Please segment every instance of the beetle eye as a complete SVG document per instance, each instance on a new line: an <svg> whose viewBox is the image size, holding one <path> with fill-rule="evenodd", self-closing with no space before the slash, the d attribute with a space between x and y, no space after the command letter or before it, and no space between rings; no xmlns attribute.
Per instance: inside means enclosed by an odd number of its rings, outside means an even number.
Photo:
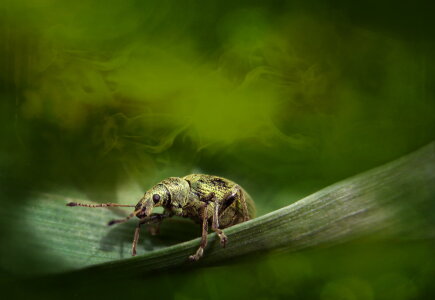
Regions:
<svg viewBox="0 0 435 300"><path fill-rule="evenodd" d="M160 195L158 194L154 194L153 197L153 202L156 204L160 199Z"/></svg>

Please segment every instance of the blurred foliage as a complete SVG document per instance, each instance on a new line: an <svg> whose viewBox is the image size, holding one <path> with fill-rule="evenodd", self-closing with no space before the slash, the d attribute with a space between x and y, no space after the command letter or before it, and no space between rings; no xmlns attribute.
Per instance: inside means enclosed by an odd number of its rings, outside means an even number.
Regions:
<svg viewBox="0 0 435 300"><path fill-rule="evenodd" d="M100 1L7 0L0 3L0 112L1 116L0 177L2 190L1 209L18 209L32 199L25 192L31 190L47 191L72 190L95 201L131 203L138 199L125 198L125 190L142 192L155 182L167 176L179 176L194 172L219 174L239 182L254 196L260 214L279 208L328 184L398 157L434 139L435 135L434 66L434 21L424 2L405 4L390 1L355 3L339 1L159 1L110 0ZM283 260L271 258L272 263L249 263L220 270L206 269L191 274L160 277L166 283L178 280L212 295L225 281L213 274L236 273L248 278L252 273L264 273L266 278L279 278L285 287L290 282L324 299L376 299L379 291L357 275L361 270L350 265L346 271L337 270L337 276L325 272L321 280L331 280L323 285L312 268L309 274L302 269L300 277L288 273L297 259L289 256ZM428 287L427 280L411 279L417 266L434 256L423 247L407 245L412 253L423 256L407 262L399 257L384 285L400 285L404 292L395 291L394 298L408 299L423 295ZM364 261L375 274L378 262L383 256L383 250L366 248L370 253L361 258L358 253L318 252L318 261L325 261L319 268L336 268L326 260L342 264L337 256ZM406 251L387 245L386 249L404 255ZM2 238L0 247L7 247L8 239ZM251 282L261 282L265 279L254 277ZM1 228L0 233L6 237L7 228ZM263 288L273 289L267 280ZM282 287L282 296L291 290ZM279 296L279 285L272 294Z"/></svg>

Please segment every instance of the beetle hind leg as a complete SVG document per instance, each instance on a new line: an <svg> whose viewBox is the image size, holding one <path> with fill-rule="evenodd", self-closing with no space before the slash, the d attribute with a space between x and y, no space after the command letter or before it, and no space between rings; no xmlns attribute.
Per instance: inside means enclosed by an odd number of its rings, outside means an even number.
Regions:
<svg viewBox="0 0 435 300"><path fill-rule="evenodd" d="M220 208L219 217L222 221L222 217L224 217L224 221L221 222L225 228L236 224L250 220L249 212L245 194L239 185L235 185L227 195L223 198L222 202L222 206Z"/></svg>
<svg viewBox="0 0 435 300"><path fill-rule="evenodd" d="M228 239L222 230L220 229L219 228L219 204L217 203L215 203L214 211L212 221L212 230L217 234L220 239L220 242L223 248L225 248Z"/></svg>

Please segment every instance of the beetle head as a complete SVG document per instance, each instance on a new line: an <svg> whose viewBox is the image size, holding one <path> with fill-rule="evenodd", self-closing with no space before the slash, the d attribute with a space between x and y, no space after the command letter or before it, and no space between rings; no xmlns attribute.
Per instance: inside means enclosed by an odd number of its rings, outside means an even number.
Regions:
<svg viewBox="0 0 435 300"><path fill-rule="evenodd" d="M162 183L157 185L150 189L145 194L135 207L135 211L126 217L127 218L117 220L113 220L108 223L108 225L112 225L125 222L136 215L140 219L144 218L151 215L154 207L164 206L169 205L171 196Z"/></svg>
<svg viewBox="0 0 435 300"><path fill-rule="evenodd" d="M169 202L170 196L166 189L162 184L158 184L146 192L144 196L138 203L135 208L134 214L139 218L143 218L150 215L154 207L163 206Z"/></svg>

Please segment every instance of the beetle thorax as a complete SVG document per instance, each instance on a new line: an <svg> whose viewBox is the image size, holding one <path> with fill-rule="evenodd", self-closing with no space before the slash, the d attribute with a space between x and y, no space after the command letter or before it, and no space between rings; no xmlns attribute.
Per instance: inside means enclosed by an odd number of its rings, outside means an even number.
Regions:
<svg viewBox="0 0 435 300"><path fill-rule="evenodd" d="M171 205L176 207L180 207L180 208L186 205L190 189L190 187L187 181L179 177L169 177L161 182L166 188L168 191L170 195L170 201Z"/></svg>

